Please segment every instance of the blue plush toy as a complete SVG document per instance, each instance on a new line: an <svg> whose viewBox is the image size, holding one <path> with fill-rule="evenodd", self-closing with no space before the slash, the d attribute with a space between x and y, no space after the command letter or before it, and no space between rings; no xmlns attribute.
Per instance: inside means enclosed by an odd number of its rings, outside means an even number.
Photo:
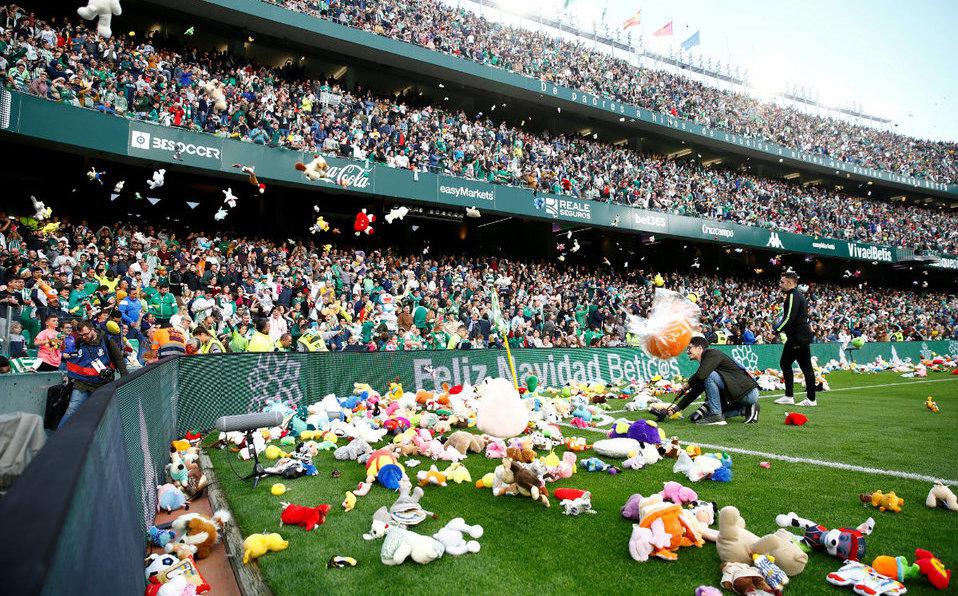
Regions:
<svg viewBox="0 0 958 596"><path fill-rule="evenodd" d="M711 480L721 482L729 482L733 479L732 464L732 460L731 456L724 452L720 454L714 453L705 454L706 456L714 458L721 462L722 466L713 473L710 478Z"/></svg>
<svg viewBox="0 0 958 596"><path fill-rule="evenodd" d="M158 509L170 512L185 507L188 509L187 498L183 492L172 484L165 484L158 487Z"/></svg>
<svg viewBox="0 0 958 596"><path fill-rule="evenodd" d="M174 531L169 529L165 530L161 530L154 525L149 528L148 533L148 539L152 545L162 548L174 540L176 535Z"/></svg>
<svg viewBox="0 0 958 596"><path fill-rule="evenodd" d="M362 396L368 395L365 391L360 395L353 395L346 397L338 399L340 406L347 409L352 410L360 403L366 399Z"/></svg>
<svg viewBox="0 0 958 596"><path fill-rule="evenodd" d="M601 472L606 470L611 467L609 464L596 457L591 457L581 462L581 464L587 471L592 472Z"/></svg>

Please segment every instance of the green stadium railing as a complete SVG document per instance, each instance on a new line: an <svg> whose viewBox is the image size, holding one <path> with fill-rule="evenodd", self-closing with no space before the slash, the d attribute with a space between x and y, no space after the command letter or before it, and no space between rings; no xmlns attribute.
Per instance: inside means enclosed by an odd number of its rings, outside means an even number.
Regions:
<svg viewBox="0 0 958 596"><path fill-rule="evenodd" d="M414 72L421 73L541 104L560 107L567 113L577 113L604 121L620 130L641 133L646 130L723 150L783 163L806 170L880 184L914 193L952 198L958 197L958 186L866 167L825 156L806 152L723 130L703 126L687 120L516 73L346 26L257 0L146 0L167 10L176 10L236 27L243 31L254 32Z"/></svg>
<svg viewBox="0 0 958 596"><path fill-rule="evenodd" d="M312 160L312 154L271 147L102 114L17 93L2 92L9 97L6 127L0 130L41 143L109 154L119 159L151 164L164 163L170 168L187 168L229 177L243 176L233 164L255 164L259 179L339 193L356 193L457 208L476 207L481 211L558 222L684 238L694 240L845 259L891 263L907 261L913 265L914 250L860 242L810 236L634 208L627 206L545 193L534 194L532 190L424 172L417 173L370 162L327 157L331 181L309 181L294 168L295 162ZM937 252L939 258L927 266L958 270L958 256Z"/></svg>
<svg viewBox="0 0 958 596"><path fill-rule="evenodd" d="M360 353L222 354L167 359L100 388L62 429L57 431L0 503L0 530L8 539L0 542L0 566L4 571L4 594L137 594L143 591L142 561L146 528L153 523L157 502L156 487L164 482L169 442L189 430L209 431L218 416L257 411L275 399L296 407L313 403L331 392L341 396L353 392L353 382L365 382L382 391L394 380L408 389L433 389L437 383L479 382L485 376L509 376L504 352L495 350ZM691 374L695 365L684 356L668 362L651 359L636 348L603 348L595 349L518 349L513 352L521 380L534 373L544 387L572 381L609 382ZM958 341L870 343L855 352L857 361L928 358L934 353L958 353ZM718 346L750 369L777 367L782 345ZM815 344L811 350L821 363L840 356L839 344Z"/></svg>

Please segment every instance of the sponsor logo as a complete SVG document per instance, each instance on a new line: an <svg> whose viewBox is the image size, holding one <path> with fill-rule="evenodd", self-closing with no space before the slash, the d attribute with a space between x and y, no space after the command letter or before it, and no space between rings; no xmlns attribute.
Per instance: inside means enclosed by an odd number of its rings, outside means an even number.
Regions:
<svg viewBox="0 0 958 596"><path fill-rule="evenodd" d="M0 93L0 128L4 129L8 129L10 124L11 108L12 96L10 92L3 89Z"/></svg>
<svg viewBox="0 0 958 596"><path fill-rule="evenodd" d="M772 248L783 249L784 246L777 232L771 232L768 240L766 246Z"/></svg>
<svg viewBox="0 0 958 596"><path fill-rule="evenodd" d="M658 228L663 230L667 228L667 219L664 217L651 214L635 214L634 225Z"/></svg>
<svg viewBox="0 0 958 596"><path fill-rule="evenodd" d="M721 236L727 238L733 238L735 234L734 230L721 227L712 226L707 224L702 224L701 229L702 233L711 236Z"/></svg>
<svg viewBox="0 0 958 596"><path fill-rule="evenodd" d="M880 261L889 262L893 262L893 256L890 250L886 248L874 246L863 247L851 242L848 244L849 256L855 258L866 260Z"/></svg>
<svg viewBox="0 0 958 596"><path fill-rule="evenodd" d="M563 199L549 198L545 198L544 203L544 208L546 212L554 218L563 217L568 217L585 220L591 220L591 206L586 202L575 201Z"/></svg>
<svg viewBox="0 0 958 596"><path fill-rule="evenodd" d="M448 195L459 198L480 199L490 201L494 201L495 197L495 189L486 190L482 190L466 187L468 186L451 186L439 185L439 194Z"/></svg>
<svg viewBox="0 0 958 596"><path fill-rule="evenodd" d="M742 345L732 349L732 358L740 365L749 370L754 370L758 369L759 356L751 346Z"/></svg>
<svg viewBox="0 0 958 596"><path fill-rule="evenodd" d="M220 160L220 149L216 147L183 142L163 137L143 131L131 130L130 145L131 149L167 151L171 153L175 152L184 155L191 155L203 158Z"/></svg>
<svg viewBox="0 0 958 596"><path fill-rule="evenodd" d="M834 251L836 248L834 243L820 242L812 242L812 247L820 249L829 250Z"/></svg>
<svg viewBox="0 0 958 596"><path fill-rule="evenodd" d="M348 164L343 166L334 166L329 168L327 172L327 177L335 181L341 186L363 189L368 188L370 182L369 177L369 170L357 165L352 164Z"/></svg>

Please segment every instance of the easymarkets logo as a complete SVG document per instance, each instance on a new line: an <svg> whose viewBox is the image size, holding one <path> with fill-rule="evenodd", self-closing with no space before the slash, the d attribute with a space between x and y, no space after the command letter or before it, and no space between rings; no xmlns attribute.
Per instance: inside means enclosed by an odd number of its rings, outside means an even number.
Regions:
<svg viewBox="0 0 958 596"><path fill-rule="evenodd" d="M156 150L195 156L207 159L219 160L221 156L220 149L216 147L183 142L159 136L148 132L131 129L129 144L130 149L149 151Z"/></svg>
<svg viewBox="0 0 958 596"><path fill-rule="evenodd" d="M711 236L719 236L727 238L733 238L735 234L734 230L721 227L712 226L707 224L702 224L701 229L702 233Z"/></svg>
<svg viewBox="0 0 958 596"><path fill-rule="evenodd" d="M563 217L567 217L584 220L591 220L591 207L588 203L554 198L545 198L543 203L535 203L538 209L540 204L544 207L546 212L554 218Z"/></svg>
<svg viewBox="0 0 958 596"><path fill-rule="evenodd" d="M447 195L459 198L480 199L490 201L495 201L495 189L485 190L480 190L463 186L451 186L439 185L438 189L439 195Z"/></svg>
<svg viewBox="0 0 958 596"><path fill-rule="evenodd" d="M820 242L813 242L812 247L817 249L828 250L833 251L837 249L834 243Z"/></svg>

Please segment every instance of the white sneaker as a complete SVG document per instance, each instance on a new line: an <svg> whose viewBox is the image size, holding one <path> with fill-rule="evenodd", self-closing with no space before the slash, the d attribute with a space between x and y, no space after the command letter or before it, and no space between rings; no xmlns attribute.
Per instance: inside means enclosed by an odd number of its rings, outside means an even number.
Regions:
<svg viewBox="0 0 958 596"><path fill-rule="evenodd" d="M798 405L804 407L812 407L817 406L817 401L813 401L806 398L802 401L797 404Z"/></svg>
<svg viewBox="0 0 958 596"><path fill-rule="evenodd" d="M778 399L774 400L774 403L782 405L791 405L795 404L793 397L785 396Z"/></svg>

